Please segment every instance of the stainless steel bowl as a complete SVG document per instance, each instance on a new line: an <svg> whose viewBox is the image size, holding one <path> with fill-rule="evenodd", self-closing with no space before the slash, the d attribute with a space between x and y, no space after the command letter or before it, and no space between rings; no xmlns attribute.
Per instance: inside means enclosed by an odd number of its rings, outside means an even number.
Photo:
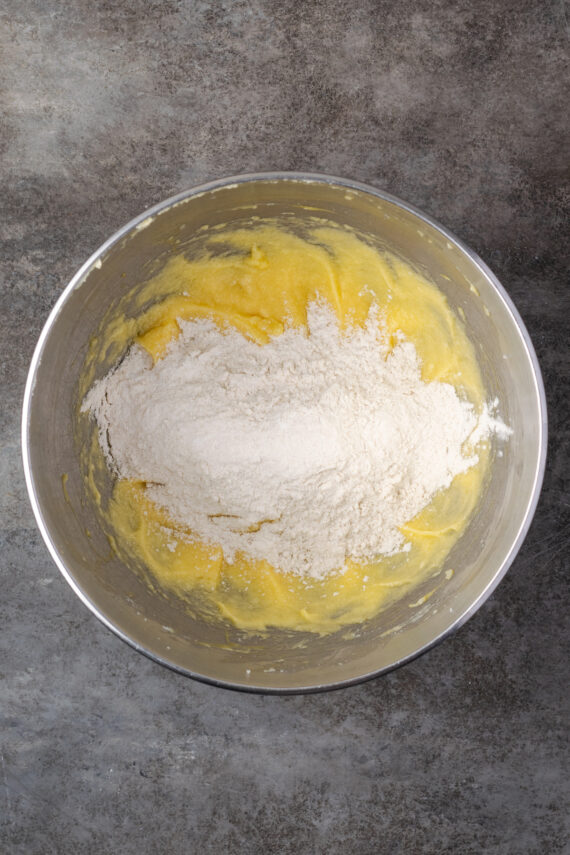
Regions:
<svg viewBox="0 0 570 855"><path fill-rule="evenodd" d="M539 496L546 455L546 406L539 366L527 332L509 297L486 265L456 237L412 206L369 186L323 175L288 173L246 175L218 181L179 194L138 216L102 245L74 276L55 306L41 334L29 371L23 410L23 454L27 486L39 528L56 564L77 594L102 622L142 653L185 674L225 687L283 693L329 689L362 681L403 664L440 641L474 614L508 570L528 530ZM324 638L276 631L263 638L205 623L190 617L176 597L154 595L139 574L111 553L94 506L86 492L74 439L78 379L90 340L108 309L167 260L174 242L180 251L201 226L235 222L247 218L293 214L303 218L309 213L369 233L430 276L456 310L461 309L478 354L489 397L499 396L502 414L514 431L501 456L497 455L480 509L446 562L456 572L423 605L418 605L433 579L414 593L415 605L405 598L350 634L344 630ZM101 376L111 365L102 363Z"/></svg>

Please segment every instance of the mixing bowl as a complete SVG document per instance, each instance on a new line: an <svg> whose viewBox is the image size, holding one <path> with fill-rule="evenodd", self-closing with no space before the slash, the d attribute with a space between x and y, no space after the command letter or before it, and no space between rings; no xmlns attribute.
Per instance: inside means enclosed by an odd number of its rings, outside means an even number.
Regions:
<svg viewBox="0 0 570 855"><path fill-rule="evenodd" d="M23 410L23 454L27 486L39 528L55 562L76 593L104 624L142 653L185 674L222 686L268 692L302 692L349 685L393 669L431 647L466 621L489 596L511 564L527 532L540 492L546 453L546 415L544 391L535 353L518 313L496 278L479 258L447 230L411 206L377 189L347 180L312 174L274 173L239 176L188 190L141 214L104 243L78 271L57 302L41 334L29 371ZM477 353L489 397L501 400L501 415L514 431L510 439L493 458L491 474L475 516L445 563L456 572L440 574L434 594L425 598L435 585L433 578L367 623L323 637L275 630L264 636L252 636L229 626L204 622L190 615L177 596L153 592L138 571L122 562L112 550L82 476L77 443L78 382L90 340L104 317L120 299L163 266L173 251L183 252L200 227L233 224L250 217L317 216L369 235L426 274L445 293L452 308L460 312ZM103 376L112 364L101 362L98 376Z"/></svg>

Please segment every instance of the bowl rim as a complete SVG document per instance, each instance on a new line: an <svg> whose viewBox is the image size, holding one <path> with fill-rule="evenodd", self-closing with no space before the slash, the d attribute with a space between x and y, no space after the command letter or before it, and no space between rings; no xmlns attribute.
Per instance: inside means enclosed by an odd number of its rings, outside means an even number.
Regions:
<svg viewBox="0 0 570 855"><path fill-rule="evenodd" d="M532 522L538 503L545 473L548 439L548 422L545 389L538 359L528 331L513 301L496 276L479 255L452 232L420 209L391 194L365 183L324 173L297 171L264 171L234 175L209 181L186 189L150 207L118 229L93 252L73 276L56 301L43 326L30 363L23 396L21 438L24 475L29 498L38 528L52 558L62 575L78 597L103 624L122 640L152 660L178 673L217 687L257 694L288 695L316 693L344 688L362 683L394 670L424 654L455 632L470 619L490 596L508 571L520 549ZM134 231L142 229L163 212L192 198L237 185L256 181L271 182L319 183L338 186L346 190L369 194L403 209L437 231L466 255L498 294L519 330L532 368L536 394L539 402L539 453L530 496L517 535L492 578L474 601L437 636L409 654L394 662L364 674L335 682L295 687L267 687L221 680L178 665L149 650L129 636L113 623L81 588L59 554L45 521L37 494L31 460L29 428L31 405L37 373L47 339L71 292L82 285L93 267L100 266L102 257L118 242Z"/></svg>

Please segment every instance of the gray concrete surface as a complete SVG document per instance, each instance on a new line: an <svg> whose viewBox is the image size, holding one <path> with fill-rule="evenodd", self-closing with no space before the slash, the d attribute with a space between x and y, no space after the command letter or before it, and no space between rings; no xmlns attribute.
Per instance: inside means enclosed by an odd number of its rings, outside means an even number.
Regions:
<svg viewBox="0 0 570 855"><path fill-rule="evenodd" d="M172 853L558 853L568 852L567 664L568 660L568 256L564 248L568 211L567 64L567 22L563 3L552 0L419 0L192 2L185 0L5 0L0 5L0 182L2 403L0 453L1 690L0 851L9 855ZM533 527L509 575L477 615L450 640L396 673L361 686L326 695L288 698L248 696L193 683L148 661L118 640L91 616L60 577L36 529L23 484L19 444L20 407L28 362L47 312L78 265L115 229L148 206L192 184L228 174L270 168L325 171L373 183L425 209L464 239L494 268L519 308L534 340L544 373L550 409L551 445L545 487Z"/></svg>

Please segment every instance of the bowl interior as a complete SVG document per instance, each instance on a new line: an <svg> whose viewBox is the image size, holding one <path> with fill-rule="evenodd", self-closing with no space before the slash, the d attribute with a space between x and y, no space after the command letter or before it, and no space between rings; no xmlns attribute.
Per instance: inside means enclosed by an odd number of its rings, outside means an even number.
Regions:
<svg viewBox="0 0 570 855"><path fill-rule="evenodd" d="M105 623L133 645L161 661L194 676L231 686L283 691L323 688L358 680L395 666L431 645L473 613L505 573L524 536L537 500L544 460L545 414L540 376L528 337L509 301L486 267L451 235L394 198L348 183L313 177L256 176L193 191L143 216L106 243L69 285L46 324L31 367L24 412L24 455L29 489L40 528L59 567L80 596ZM235 629L211 625L192 618L175 596L152 594L139 575L114 556L83 482L75 438L78 381L90 340L108 309L162 266L173 251L182 252L200 227L230 224L248 217L317 216L371 235L425 273L445 293L452 308L463 311L467 330L476 348L489 398L499 397L502 416L513 429L513 436L493 461L491 476L480 509L444 565L456 572L448 582L442 572L436 592L423 604L417 604L434 582L429 580L410 597L400 600L367 624L322 638L275 631L264 637L247 635ZM102 363L99 377L112 366Z"/></svg>

